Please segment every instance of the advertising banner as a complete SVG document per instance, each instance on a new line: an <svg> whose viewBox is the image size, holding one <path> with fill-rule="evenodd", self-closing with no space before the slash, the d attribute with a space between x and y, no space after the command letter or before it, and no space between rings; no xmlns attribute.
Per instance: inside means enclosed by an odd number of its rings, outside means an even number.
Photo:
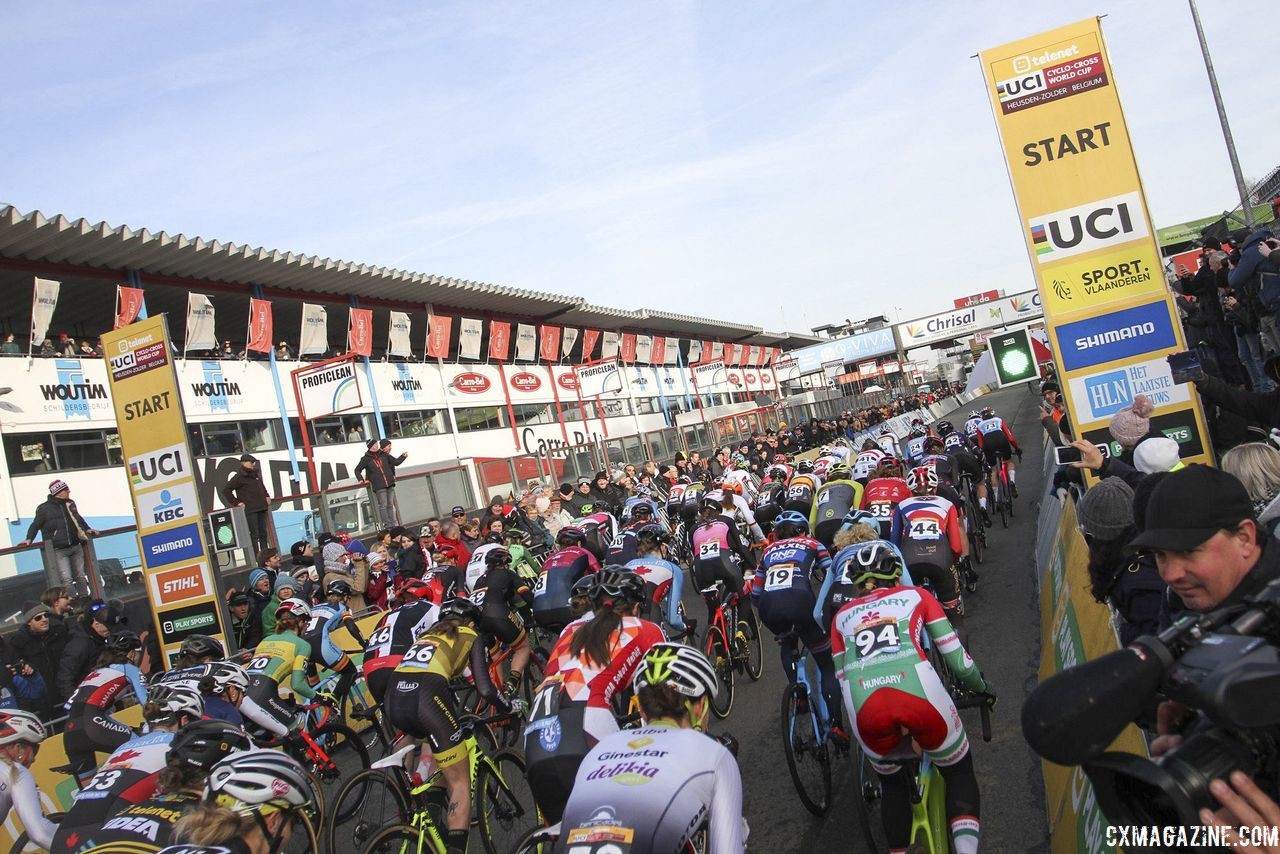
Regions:
<svg viewBox="0 0 1280 854"><path fill-rule="evenodd" d="M664 356L663 363L667 365L673 365L678 364L680 347L680 342L678 338L666 337L664 340Z"/></svg>
<svg viewBox="0 0 1280 854"><path fill-rule="evenodd" d="M411 322L410 315L406 312L390 311L389 316L389 326L387 352L389 356L398 357L409 357L411 353Z"/></svg>
<svg viewBox="0 0 1280 854"><path fill-rule="evenodd" d="M964 309L996 300L1002 296L1002 292L998 290L990 290L978 294L974 294L966 297L953 299L953 304L956 309Z"/></svg>
<svg viewBox="0 0 1280 854"><path fill-rule="evenodd" d="M323 355L328 349L327 326L327 311L323 306L303 303L302 308L300 346L298 351L299 356L314 355Z"/></svg>
<svg viewBox="0 0 1280 854"><path fill-rule="evenodd" d="M367 358L372 355L373 318L371 309L349 308L348 351Z"/></svg>
<svg viewBox="0 0 1280 854"><path fill-rule="evenodd" d="M459 355L464 358L476 360L480 358L480 351L482 335L482 321L478 319L460 318Z"/></svg>
<svg viewBox="0 0 1280 854"><path fill-rule="evenodd" d="M624 390L624 380L621 367L616 359L606 361L587 365L579 366L574 369L581 397L585 399L601 396L616 396Z"/></svg>
<svg viewBox="0 0 1280 854"><path fill-rule="evenodd" d="M1175 388L1157 362L1186 346L1172 296L1165 286L1163 270L1124 117L1098 19L1091 18L980 53L980 58L1022 225L1023 237L1036 278L1060 378L1080 434L1102 431L1122 398L1150 391L1159 418L1168 418L1172 429L1187 438L1181 445L1184 461L1210 462L1201 410L1189 390Z"/></svg>
<svg viewBox="0 0 1280 854"><path fill-rule="evenodd" d="M142 289L117 284L117 308L113 329L119 329L131 323L138 318L144 306L144 294Z"/></svg>
<svg viewBox="0 0 1280 854"><path fill-rule="evenodd" d="M795 360L796 366L800 374L812 373L820 370L823 363L830 361L851 362L896 352L893 329L886 327L880 329L823 342L793 351L789 356Z"/></svg>
<svg viewBox="0 0 1280 854"><path fill-rule="evenodd" d="M442 359L448 356L450 346L452 318L446 316L431 314L428 318L428 332L425 350L427 357L431 358Z"/></svg>
<svg viewBox="0 0 1280 854"><path fill-rule="evenodd" d="M517 324L516 331L515 359L519 361L532 361L536 360L537 342L536 326L529 324Z"/></svg>
<svg viewBox="0 0 1280 854"><path fill-rule="evenodd" d="M945 341L969 336L982 330L1003 326L1022 324L1029 320L1043 316L1040 293L1033 290L979 304L925 317L899 324L896 329L903 348L907 350L941 341Z"/></svg>
<svg viewBox="0 0 1280 854"><path fill-rule="evenodd" d="M632 363L636 361L637 352L637 336L633 333L624 333L621 335L620 352L621 360L625 363ZM603 354L606 358L610 355L607 351L607 344L606 350ZM609 333L606 333L606 341L607 343Z"/></svg>
<svg viewBox="0 0 1280 854"><path fill-rule="evenodd" d="M634 361L647 364L652 362L652 336L646 335L635 335L635 357Z"/></svg>
<svg viewBox="0 0 1280 854"><path fill-rule="evenodd" d="M727 370L724 361L720 359L697 365L692 368L694 386L698 392L703 393L718 390L727 384Z"/></svg>
<svg viewBox="0 0 1280 854"><path fill-rule="evenodd" d="M209 298L202 294L189 292L183 353L193 350L215 350L218 346L215 330L215 317L214 308Z"/></svg>
<svg viewBox="0 0 1280 854"><path fill-rule="evenodd" d="M136 520L143 574L146 578L162 651L171 662L183 638L197 631L226 641L218 600L219 592L212 577L193 458L187 437L187 426L170 351L166 319L162 314L102 335L104 356Z"/></svg>
<svg viewBox="0 0 1280 854"><path fill-rule="evenodd" d="M577 342L579 335L579 329L572 327L564 327L561 339L560 352L562 358L569 358Z"/></svg>
<svg viewBox="0 0 1280 854"><path fill-rule="evenodd" d="M708 358L712 360L720 360L725 354L725 346L722 342L714 341L716 342L711 342L709 355L704 352L704 358Z"/></svg>
<svg viewBox="0 0 1280 854"><path fill-rule="evenodd" d="M540 359L547 362L558 362L561 337L561 327L550 325L543 325L540 330L538 353Z"/></svg>
<svg viewBox="0 0 1280 854"><path fill-rule="evenodd" d="M349 359L329 362L297 369L291 372L298 394L299 401L306 418L312 419L357 408L362 405L362 398L354 360Z"/></svg>
<svg viewBox="0 0 1280 854"><path fill-rule="evenodd" d="M507 322L495 321L490 321L489 358L499 362L504 362L508 360L511 328L511 324Z"/></svg>
<svg viewBox="0 0 1280 854"><path fill-rule="evenodd" d="M267 353L273 348L273 325L272 306L270 301L251 298L250 302L249 323L246 350Z"/></svg>
<svg viewBox="0 0 1280 854"><path fill-rule="evenodd" d="M601 359L611 359L618 356L621 343L621 336L616 332L604 331L601 337ZM594 344L594 338L584 338L583 362L589 361L587 342ZM601 335L595 330L587 330L588 334Z"/></svg>
<svg viewBox="0 0 1280 854"><path fill-rule="evenodd" d="M689 349L687 359L687 364L694 364L701 360L703 352L703 342L699 339L690 339L689 344Z"/></svg>
<svg viewBox="0 0 1280 854"><path fill-rule="evenodd" d="M722 356L724 363L728 366L736 366L739 362L739 355L738 348L732 343L723 343Z"/></svg>
<svg viewBox="0 0 1280 854"><path fill-rule="evenodd" d="M650 352L650 359L653 365L661 365L665 364L667 360L666 356L667 340L665 336L653 336L653 341Z"/></svg>
<svg viewBox="0 0 1280 854"><path fill-rule="evenodd" d="M60 288L60 282L52 280L43 279L36 277L34 281L34 285L32 311L30 349L35 350L47 335L53 313L56 307Z"/></svg>

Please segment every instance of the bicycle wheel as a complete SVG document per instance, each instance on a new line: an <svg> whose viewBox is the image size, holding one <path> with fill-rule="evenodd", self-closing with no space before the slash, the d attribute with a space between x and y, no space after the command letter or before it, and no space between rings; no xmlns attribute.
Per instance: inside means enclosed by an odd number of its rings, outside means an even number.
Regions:
<svg viewBox="0 0 1280 854"><path fill-rule="evenodd" d="M805 808L815 816L824 817L831 808L832 778L829 749L827 743L818 739L819 723L815 704L809 701L805 688L801 684L789 685L783 694L781 716L782 740L788 768L795 788Z"/></svg>
<svg viewBox="0 0 1280 854"><path fill-rule="evenodd" d="M969 525L968 536L970 543L970 550L972 558L978 564L982 564L982 556L985 546L985 530L980 509L977 505L976 500L971 491L967 513Z"/></svg>
<svg viewBox="0 0 1280 854"><path fill-rule="evenodd" d="M547 828L538 828L526 834L512 850L512 854L551 854L555 844L558 839L558 834Z"/></svg>
<svg viewBox="0 0 1280 854"><path fill-rule="evenodd" d="M715 669L720 682L719 689L711 701L712 712L718 718L723 719L727 717L733 705L735 688L734 683L734 667L732 653L720 628L714 625L708 627L706 644L704 650Z"/></svg>
<svg viewBox="0 0 1280 854"><path fill-rule="evenodd" d="M399 771L379 769L365 769L345 782L333 803L330 817L324 832L328 852L345 852L360 851L375 834L387 825L408 823L411 819L411 807L402 782L394 776ZM345 820L339 821L338 815L346 815Z"/></svg>
<svg viewBox="0 0 1280 854"><path fill-rule="evenodd" d="M879 776L871 766L869 759L863 751L858 750L859 759L856 766L855 781L859 787L854 794L854 807L867 850L873 854L881 854L888 851L880 810L882 791L882 783Z"/></svg>
<svg viewBox="0 0 1280 854"><path fill-rule="evenodd" d="M279 849L284 854L304 854L304 852L315 852L319 850L317 834L313 823L305 813L297 812L293 816L290 826L290 833L288 838Z"/></svg>
<svg viewBox="0 0 1280 854"><path fill-rule="evenodd" d="M355 770L370 768L370 760L368 751L358 735L344 724L332 722L313 732L313 739L324 752L327 757L310 757L309 768L319 781L325 804L334 804L334 800L342 786L344 766L350 775ZM333 821L344 821L349 817L332 808L328 811ZM357 793L362 797L362 788L356 788ZM354 803L349 809L354 812Z"/></svg>
<svg viewBox="0 0 1280 854"><path fill-rule="evenodd" d="M1007 487L1003 484L999 484L996 493L996 502L999 512L1002 527L1007 529L1008 525L1009 507L1007 499Z"/></svg>
<svg viewBox="0 0 1280 854"><path fill-rule="evenodd" d="M373 837L367 846L361 849L362 854L445 854L445 849L436 843L429 833L424 832L407 825L395 825L384 829Z"/></svg>
<svg viewBox="0 0 1280 854"><path fill-rule="evenodd" d="M763 671L763 648L761 634L757 625L754 629L746 619L739 619L735 644L739 656L744 663L745 671L751 681L757 681L761 678Z"/></svg>
<svg viewBox="0 0 1280 854"><path fill-rule="evenodd" d="M482 841L488 854L508 854L528 832L541 826L541 818L525 775L525 766L522 754L514 750L501 750L489 761L482 761L477 767L473 786L476 802L475 806Z"/></svg>
<svg viewBox="0 0 1280 854"><path fill-rule="evenodd" d="M342 699L341 720L355 720L357 725L352 729L357 731L369 755L381 758L389 754L392 741L387 732L382 712L376 703L366 702L367 686L361 684L364 680L358 679L352 686L346 697Z"/></svg>

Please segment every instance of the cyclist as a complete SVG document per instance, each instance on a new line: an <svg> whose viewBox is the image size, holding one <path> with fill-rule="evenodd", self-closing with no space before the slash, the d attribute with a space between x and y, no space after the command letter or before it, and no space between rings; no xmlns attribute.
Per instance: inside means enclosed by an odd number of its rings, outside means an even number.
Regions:
<svg viewBox="0 0 1280 854"><path fill-rule="evenodd" d="M383 615L374 631L370 634L362 661L362 669L372 697L380 704L384 703L386 691L394 670L400 663L404 654L422 634L426 633L439 617L440 607L431 600L431 587L422 581L414 579L405 584L399 595L399 604Z"/></svg>
<svg viewBox="0 0 1280 854"><path fill-rule="evenodd" d="M900 503L895 511L890 539L899 548L912 576L917 582L923 578L930 582L934 593L957 631L963 631L963 608L956 562L967 558L968 545L955 504L937 493L939 480L932 465L913 468L908 474L908 482L914 494Z"/></svg>
<svg viewBox="0 0 1280 854"><path fill-rule="evenodd" d="M659 626L637 615L646 593L645 582L632 570L612 565L601 570L590 590L593 612L565 629L549 654L545 677L531 705L524 741L528 780L544 817L552 823L559 820L582 758L601 740L618 731L613 704L616 692L627 687L645 651L666 640Z"/></svg>
<svg viewBox="0 0 1280 854"><path fill-rule="evenodd" d="M606 560L606 552L608 547L612 542L618 529L617 522L611 514L603 510L598 510L583 517L575 522L582 532L584 536L583 544L597 559L602 565Z"/></svg>
<svg viewBox="0 0 1280 854"><path fill-rule="evenodd" d="M614 539L607 552L606 561L611 564L623 565L634 559L637 553L637 536L638 530L654 522L654 515L653 508L647 503L632 505L629 523L624 527Z"/></svg>
<svg viewBox="0 0 1280 854"><path fill-rule="evenodd" d="M785 480L773 481L766 479L753 502L753 512L763 531L769 529L778 515L783 512L787 491Z"/></svg>
<svg viewBox="0 0 1280 854"><path fill-rule="evenodd" d="M945 452L945 445L940 438L930 436L924 446L925 454L915 467L932 466L936 473L938 484L937 490L938 494L950 501L957 507L959 513L964 506L964 499L957 489L956 482L958 478L959 466L951 454Z"/></svg>
<svg viewBox="0 0 1280 854"><path fill-rule="evenodd" d="M464 580L465 590L469 591L473 590L475 585L487 570L486 555L494 550L503 548L502 543L498 542L487 542L477 547L472 551L470 559L465 568Z"/></svg>
<svg viewBox="0 0 1280 854"><path fill-rule="evenodd" d="M866 439L863 444L862 449L856 457L851 469L853 479L865 486L869 479L886 455L873 439Z"/></svg>
<svg viewBox="0 0 1280 854"><path fill-rule="evenodd" d="M731 461L729 469L722 476L722 486L726 486L732 483L738 484L741 488L741 493L748 505L755 497L759 489L756 481L749 471L749 462L743 454L736 454Z"/></svg>
<svg viewBox="0 0 1280 854"><path fill-rule="evenodd" d="M899 446L897 437L889 427L885 425L875 439L876 443L887 456L897 456L899 453Z"/></svg>
<svg viewBox="0 0 1280 854"><path fill-rule="evenodd" d="M964 424L964 432L976 445L978 429L983 419L981 414L977 409L970 412Z"/></svg>
<svg viewBox="0 0 1280 854"><path fill-rule="evenodd" d="M744 522L755 543L764 539L764 534L757 521L749 503L743 493L743 488L739 482L730 479L719 489L707 493L706 498L716 497L720 498L728 514Z"/></svg>
<svg viewBox="0 0 1280 854"><path fill-rule="evenodd" d="M668 559L671 536L657 524L643 527L637 532L638 556L626 564L625 568L632 570L645 581L646 589L641 615L648 618L651 603L660 602L665 597L667 604L666 622L675 633L675 637L682 637L691 632L682 615L679 608L683 588L684 572L678 565Z"/></svg>
<svg viewBox="0 0 1280 854"><path fill-rule="evenodd" d="M746 829L742 814L741 778L735 758L722 744L702 733L709 713L709 697L717 691L717 680L710 662L701 652L681 644L661 643L648 650L632 682L645 724L640 730L623 730L601 741L583 760L564 812L556 852L576 851L575 845L590 848L603 825L631 829L630 851L683 851L693 835L704 826L708 829L707 854L739 854L745 849Z"/></svg>
<svg viewBox="0 0 1280 854"><path fill-rule="evenodd" d="M436 547L434 555L435 563L427 568L422 579L429 587L431 592L430 597L438 606L448 599L453 598L465 587L465 568L460 568L457 564L461 553L452 546Z"/></svg>
<svg viewBox="0 0 1280 854"><path fill-rule="evenodd" d="M186 637L182 642L172 668L153 677L152 684L182 685L198 691L200 679L204 674L203 665L209 662L226 659L225 650L222 644L214 638L204 635L197 634Z"/></svg>
<svg viewBox="0 0 1280 854"><path fill-rule="evenodd" d="M978 446L983 450L987 464L993 468L997 466L997 460L1004 460L1007 464L1008 482L1011 496L1017 498L1016 477L1016 470L1011 458L1013 453L1021 454L1018 444L1007 423L997 415L992 407L988 406L981 409L981 419L976 434Z"/></svg>
<svg viewBox="0 0 1280 854"><path fill-rule="evenodd" d="M821 674L821 689L838 737L847 743L848 737L841 729L841 701L827 634L812 616L817 599L810 582L812 578L823 579L832 567L831 555L826 546L808 535L809 521L797 512L788 512L780 516L775 526L776 541L766 547L755 573L751 592L759 611L760 620L779 640L782 665L790 683L794 684L796 676L796 647L782 639L784 635L795 637L811 651Z"/></svg>
<svg viewBox="0 0 1280 854"><path fill-rule="evenodd" d="M797 470L788 483L784 510L802 512L807 516L811 511L815 496L823 480L813 472L812 460L802 460L797 466Z"/></svg>
<svg viewBox="0 0 1280 854"><path fill-rule="evenodd" d="M132 705L126 702L131 696L126 690L133 686L122 664L136 666L141 656L142 643L138 635L128 630L121 630L114 633L108 638L94 670L87 675L67 702L68 720L64 735L64 744L69 762L75 768L89 770L95 765L95 752L111 753L131 739L135 733L130 726L112 717L110 713L115 706ZM136 697L141 703L147 696L145 692Z"/></svg>
<svg viewBox="0 0 1280 854"><path fill-rule="evenodd" d="M808 528L816 539L829 549L832 545L834 535L842 524L845 517L850 511L860 508L864 490L863 485L853 480L850 468L842 462L829 467L827 478L817 492L808 521Z"/></svg>
<svg viewBox="0 0 1280 854"><path fill-rule="evenodd" d="M103 763L77 794L74 802L59 826L53 842L52 852L78 851L103 826L104 821L126 804L136 804L155 796L161 771L165 768L171 745L179 728L201 720L204 702L197 692L186 687L156 685L143 708L143 718L151 730L123 744Z"/></svg>
<svg viewBox="0 0 1280 854"><path fill-rule="evenodd" d="M919 463L926 453L925 445L930 436L928 429L921 423L913 424L909 432L906 445L905 458L909 466L913 466Z"/></svg>
<svg viewBox="0 0 1280 854"><path fill-rule="evenodd" d="M886 456L877 469L873 478L867 485L863 495L861 509L866 510L876 517L880 524L881 536L887 538L891 531L894 510L899 502L911 495L911 490L903 476L903 464L897 457Z"/></svg>
<svg viewBox="0 0 1280 854"><path fill-rule="evenodd" d="M544 560L539 578L534 588L533 616L539 626L559 633L572 619L568 603L573 585L585 575L599 571L600 565L595 556L584 547L585 533L575 525L566 525L558 532L556 541L559 548Z"/></svg>
<svg viewBox="0 0 1280 854"><path fill-rule="evenodd" d="M159 851L172 840L174 826L186 808L198 802L203 792L210 768L233 752L252 749L253 743L242 730L224 721L202 720L187 724L171 736L164 758L165 764L155 775L156 789L152 796L120 808L119 804L107 803L112 809L109 819L68 829L69 814L59 831L55 847L49 850L55 854L79 852L90 854L113 852L124 854Z"/></svg>
<svg viewBox="0 0 1280 854"><path fill-rule="evenodd" d="M958 476L967 475L975 486L979 506L986 524L992 523L987 510L987 489L984 476L983 462L967 436L956 429L950 421L942 420L935 425L936 432L943 440L944 452L951 456Z"/></svg>
<svg viewBox="0 0 1280 854"><path fill-rule="evenodd" d="M282 737L300 723L295 696L309 700L315 698L316 692L307 678L307 668L312 648L298 633L310 621L310 609L301 599L291 598L282 602L276 612L276 632L267 636L258 646L247 668L249 685L240 708L243 716L272 735Z"/></svg>
<svg viewBox="0 0 1280 854"><path fill-rule="evenodd" d="M33 713L15 709L0 710L0 785L0 818L7 822L12 811L16 810L18 818L32 843L49 851L58 826L44 816L39 792L34 779L29 770L47 733L39 718Z"/></svg>
<svg viewBox="0 0 1280 854"><path fill-rule="evenodd" d="M937 600L925 589L901 586L903 563L897 552L875 541L864 545L851 581L862 591L861 597L839 608L830 632L839 676L855 734L881 779L883 791L882 814L890 850L907 850L912 812L907 783L892 758L906 738L915 740L941 772L946 784L946 808L954 849L959 854L974 854L978 849L980 807L978 787L964 727L951 697L921 647L919 634L923 628L945 658L949 670L970 689L987 695L991 708L996 698L960 641Z"/></svg>
<svg viewBox="0 0 1280 854"><path fill-rule="evenodd" d="M357 625L349 604L354 592L350 584L341 578L333 578L325 586L326 601L310 609L310 617L302 638L310 645L310 662L318 668L326 668L338 674L338 681L330 693L339 702L347 696L359 670L358 665L333 641L332 634L338 627L344 627L362 649L366 645L366 641Z"/></svg>
<svg viewBox="0 0 1280 854"><path fill-rule="evenodd" d="M208 719L227 722L239 727L243 727L244 720L239 708L248 687L248 675L240 664L229 661L215 661L202 666L202 674L198 684L198 689L204 699L204 717Z"/></svg>
<svg viewBox="0 0 1280 854"><path fill-rule="evenodd" d="M738 565L754 568L754 563L750 550L743 541L734 520L732 501L726 496L722 502L715 500L713 491L704 500L701 522L692 534L694 555L693 562L694 578L700 589L708 588L717 580L724 581L728 592L741 594L743 590L742 570ZM708 622L714 614L714 606L708 602Z"/></svg>
<svg viewBox="0 0 1280 854"><path fill-rule="evenodd" d="M306 773L296 760L277 750L254 749L234 753L212 767L200 802L186 812L174 827L173 839L183 844L162 849L161 854L204 854L209 851L230 854L264 854L281 850L290 837L295 814L314 809L311 784Z"/></svg>
<svg viewBox="0 0 1280 854"><path fill-rule="evenodd" d="M490 662L486 637L477 633L476 627L481 617L480 609L467 599L454 598L443 605L437 622L411 646L394 672L395 681L386 694L386 713L390 723L410 737L424 743L417 770L422 780L429 779L437 763L448 786L447 841L449 852L465 852L471 819L470 780L467 749L458 719L457 704L449 683L470 667L476 690L484 701L506 714L513 708L490 680Z"/></svg>
<svg viewBox="0 0 1280 854"><path fill-rule="evenodd" d="M532 603L534 594L524 580L511 569L511 555L504 547L485 553L487 571L477 582L469 598L482 611L477 627L484 633L498 640L512 651L510 667L505 688L506 693L513 696L520 686L521 679L531 654L523 621L516 609Z"/></svg>

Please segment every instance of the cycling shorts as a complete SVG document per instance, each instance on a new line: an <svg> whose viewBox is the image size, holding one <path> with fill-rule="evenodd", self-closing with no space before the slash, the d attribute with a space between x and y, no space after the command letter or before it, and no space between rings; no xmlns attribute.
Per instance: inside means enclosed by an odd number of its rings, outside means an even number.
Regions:
<svg viewBox="0 0 1280 854"><path fill-rule="evenodd" d="M801 589L761 595L757 607L761 622L776 636L792 633L811 651L820 651L831 648L830 636L815 622L813 615L815 600L812 594Z"/></svg>
<svg viewBox="0 0 1280 854"><path fill-rule="evenodd" d="M524 621L516 611L511 611L503 616L495 616L483 615L478 619L477 627L479 631L496 638L507 646L512 648L520 646L525 636Z"/></svg>
<svg viewBox="0 0 1280 854"><path fill-rule="evenodd" d="M936 766L947 767L961 761L968 753L968 740L959 713L937 674L927 662L919 662L916 673L925 693L923 697L888 686L878 688L865 700L852 717L854 734L867 753L875 770L881 774L893 774L901 768L894 759L905 754L909 741L903 737L903 729L922 748Z"/></svg>
<svg viewBox="0 0 1280 854"><path fill-rule="evenodd" d="M953 457L957 464L961 472L969 475L976 481L981 479L983 471L982 463L978 460L976 456L967 450L957 450L952 452Z"/></svg>
<svg viewBox="0 0 1280 854"><path fill-rule="evenodd" d="M368 673L365 678L369 691L374 700L380 705L384 703L386 690L394 673L394 668L385 668Z"/></svg>
<svg viewBox="0 0 1280 854"><path fill-rule="evenodd" d="M533 611L533 620L539 627L559 633L571 622L575 619L572 610L566 602L565 606L554 608L541 608Z"/></svg>
<svg viewBox="0 0 1280 854"><path fill-rule="evenodd" d="M388 719L393 726L414 738L428 743L436 761L442 769L467 760L467 748L462 735L455 700L447 679L435 673L410 674L399 672L385 694L385 708Z"/></svg>
<svg viewBox="0 0 1280 854"><path fill-rule="evenodd" d="M944 568L931 563L910 563L908 567L913 581L919 584L924 580L928 581L935 597L947 612L963 615L963 607L960 597L960 589L958 573L954 565Z"/></svg>
<svg viewBox="0 0 1280 854"><path fill-rule="evenodd" d="M1007 437L1002 433L992 433L983 435L983 450L988 465L995 465L996 459L1009 460L1013 452Z"/></svg>
<svg viewBox="0 0 1280 854"><path fill-rule="evenodd" d="M279 687L270 677L260 673L250 673L249 682L240 706L242 716L276 737L283 737L292 729L298 717L298 711L294 700L280 697Z"/></svg>
<svg viewBox="0 0 1280 854"><path fill-rule="evenodd" d="M74 765L90 763L97 765L95 752L111 753L135 736L134 731L126 725L110 717L104 709L81 705L72 709L64 734L64 745L68 761Z"/></svg>
<svg viewBox="0 0 1280 854"><path fill-rule="evenodd" d="M742 572L730 558L722 554L718 558L696 559L694 563L694 574L695 580L700 590L709 587L717 580L724 581L729 592L741 593L743 585Z"/></svg>

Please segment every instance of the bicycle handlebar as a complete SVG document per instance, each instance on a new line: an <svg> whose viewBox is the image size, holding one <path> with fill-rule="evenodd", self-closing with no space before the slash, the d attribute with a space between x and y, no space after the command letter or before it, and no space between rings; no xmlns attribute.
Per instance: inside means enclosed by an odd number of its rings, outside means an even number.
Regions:
<svg viewBox="0 0 1280 854"><path fill-rule="evenodd" d="M984 742L992 741L991 716L990 709L987 702L988 695L984 693L970 693L955 700L955 704L958 709L964 709L977 707L980 712L982 738Z"/></svg>

